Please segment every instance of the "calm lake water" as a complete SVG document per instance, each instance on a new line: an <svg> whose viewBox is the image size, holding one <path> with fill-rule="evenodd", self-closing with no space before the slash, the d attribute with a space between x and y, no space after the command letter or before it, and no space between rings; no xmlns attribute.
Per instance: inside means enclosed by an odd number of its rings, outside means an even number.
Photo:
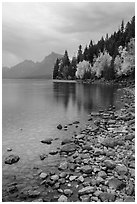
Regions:
<svg viewBox="0 0 137 204"><path fill-rule="evenodd" d="M55 127L60 123L65 125L79 119L81 124L84 124L85 120L89 118L88 115L92 112L98 111L100 109L105 109L109 107L109 105L115 105L118 110L121 106L120 99L122 92L113 86L103 85L95 85L76 83L70 83L54 82L51 80L29 80L25 79L15 80L10 80L4 79L2 87L3 91L2 96L2 139L3 150L2 148L3 156L3 178L8 181L8 175L17 172L23 172L35 165L54 165L59 160L59 156L49 156L46 160L42 161L40 160L39 155L43 153L48 153L49 151L60 147L61 140L65 137L71 137L74 132L80 131L81 129L70 126L68 130L69 131L59 130ZM4 164L4 158L10 154L11 152L7 152L8 147L13 149L12 153L19 155L21 160L17 163L9 166L9 165ZM59 138L58 140L54 140L51 145L42 144L40 141L45 138L49 138L50 137L54 139Z"/></svg>

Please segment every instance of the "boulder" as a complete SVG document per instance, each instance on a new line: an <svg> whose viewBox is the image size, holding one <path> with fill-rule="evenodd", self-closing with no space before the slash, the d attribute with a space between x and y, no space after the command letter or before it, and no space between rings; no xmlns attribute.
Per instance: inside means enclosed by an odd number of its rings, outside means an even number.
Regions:
<svg viewBox="0 0 137 204"><path fill-rule="evenodd" d="M62 145L64 145L68 143L72 143L74 141L71 139L67 138L63 140L61 144Z"/></svg>
<svg viewBox="0 0 137 204"><path fill-rule="evenodd" d="M17 155L11 155L5 158L5 164L10 164L10 165L19 161L20 157Z"/></svg>
<svg viewBox="0 0 137 204"><path fill-rule="evenodd" d="M59 152L57 150L53 150L48 153L51 155L55 155Z"/></svg>
<svg viewBox="0 0 137 204"><path fill-rule="evenodd" d="M76 150L76 145L73 143L68 143L70 144L66 144L62 146L60 151L62 152L66 152L67 153L72 152Z"/></svg>
<svg viewBox="0 0 137 204"><path fill-rule="evenodd" d="M12 148L7 148L8 153L10 151L12 151Z"/></svg>
<svg viewBox="0 0 137 204"><path fill-rule="evenodd" d="M43 140L40 142L46 144L51 144L53 139L52 138L48 138Z"/></svg>

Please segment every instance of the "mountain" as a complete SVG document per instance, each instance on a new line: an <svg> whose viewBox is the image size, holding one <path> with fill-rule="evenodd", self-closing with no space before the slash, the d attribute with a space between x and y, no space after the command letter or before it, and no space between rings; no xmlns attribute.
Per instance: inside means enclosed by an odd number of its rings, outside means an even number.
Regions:
<svg viewBox="0 0 137 204"><path fill-rule="evenodd" d="M3 67L2 70L2 77L5 78L52 78L53 68L57 58L61 58L62 56L62 55L52 52L52 53L44 58L43 61L34 63L34 62L30 60L26 60L10 68L6 67Z"/></svg>

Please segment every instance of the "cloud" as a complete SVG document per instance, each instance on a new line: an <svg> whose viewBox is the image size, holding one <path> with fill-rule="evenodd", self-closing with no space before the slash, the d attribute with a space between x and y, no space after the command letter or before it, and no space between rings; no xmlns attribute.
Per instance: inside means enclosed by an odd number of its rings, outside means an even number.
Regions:
<svg viewBox="0 0 137 204"><path fill-rule="evenodd" d="M96 41L100 39L102 35L104 35L107 33L112 34L120 25L122 20L129 21L135 13L135 3L92 3L88 2L76 3L29 3L3 3L2 14L2 38L3 52L5 57L3 57L3 64L11 66L19 62L19 60L31 59L34 61L39 61L51 52L54 51L63 54L66 48L71 56L77 51L79 44L81 44L84 46L89 43L90 40ZM17 57L11 57L12 55Z"/></svg>

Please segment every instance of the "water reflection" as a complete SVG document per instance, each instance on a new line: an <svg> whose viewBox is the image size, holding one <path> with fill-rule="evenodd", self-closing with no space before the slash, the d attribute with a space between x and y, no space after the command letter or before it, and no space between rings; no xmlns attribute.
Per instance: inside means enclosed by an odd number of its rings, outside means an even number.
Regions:
<svg viewBox="0 0 137 204"><path fill-rule="evenodd" d="M97 85L84 84L80 83L68 83L54 82L53 84L53 88L54 98L55 98L57 103L59 103L63 104L65 109L67 109L69 104L72 103L74 107L76 105L79 112L80 110L80 113L83 109L88 113L92 111L96 111L101 108L108 108L110 104L111 105L114 105L115 101L115 95L116 89L114 86L97 84Z"/></svg>

